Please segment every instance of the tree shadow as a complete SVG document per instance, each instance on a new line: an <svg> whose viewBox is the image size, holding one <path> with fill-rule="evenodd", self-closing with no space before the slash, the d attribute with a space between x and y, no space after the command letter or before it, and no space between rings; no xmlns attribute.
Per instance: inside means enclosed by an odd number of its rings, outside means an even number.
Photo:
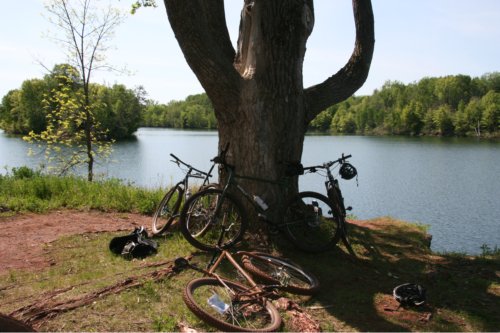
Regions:
<svg viewBox="0 0 500 333"><path fill-rule="evenodd" d="M354 258L342 246L333 251L312 255L306 255L295 250L289 245L280 245L280 251L317 275L320 280L322 288L320 293L305 304L306 308L310 308L311 314L327 324L322 330L391 331L498 331L500 324L500 259L496 258L485 258L454 255L436 255L429 250L429 241L422 229L386 218L377 220L371 220L365 225L358 223L350 225L350 239L357 254ZM427 289L427 302L421 307L402 307L392 298L392 291L396 286L407 282L418 283Z"/></svg>

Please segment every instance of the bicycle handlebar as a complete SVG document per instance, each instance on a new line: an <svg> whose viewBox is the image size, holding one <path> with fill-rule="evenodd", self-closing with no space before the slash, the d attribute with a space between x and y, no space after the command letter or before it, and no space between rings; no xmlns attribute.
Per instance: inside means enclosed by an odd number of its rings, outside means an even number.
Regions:
<svg viewBox="0 0 500 333"><path fill-rule="evenodd" d="M176 159L171 161L177 164L177 165L181 164L187 167L190 171L192 170L200 174L211 177L212 176L208 173L195 168L192 166L184 162L179 158L173 154L171 153L170 152L170 156Z"/></svg>
<svg viewBox="0 0 500 333"><path fill-rule="evenodd" d="M327 169L334 165L335 164L340 163L340 164L344 163L347 159L351 158L353 156L351 154L344 156L344 154L342 154L342 157L336 160L328 162L326 162L321 165L312 166L308 167L303 167L304 172L305 171L316 172L316 169Z"/></svg>

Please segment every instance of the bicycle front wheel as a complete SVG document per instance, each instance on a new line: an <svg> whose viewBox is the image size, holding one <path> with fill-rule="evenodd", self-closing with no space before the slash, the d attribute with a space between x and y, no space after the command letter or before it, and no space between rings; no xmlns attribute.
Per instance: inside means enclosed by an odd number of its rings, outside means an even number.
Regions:
<svg viewBox="0 0 500 333"><path fill-rule="evenodd" d="M278 330L281 324L281 318L276 308L268 301L259 296L251 295L252 290L244 286L237 283L225 280L220 281L214 278L200 278L191 281L184 290L183 299L187 306L195 315L208 324L213 326L223 331L242 332L269 332Z"/></svg>
<svg viewBox="0 0 500 333"><path fill-rule="evenodd" d="M188 242L196 248L206 251L213 251L219 248L228 248L240 241L246 229L248 223L242 206L236 198L229 193L224 193L219 189L211 188L199 192L193 195L185 204L181 212L181 231Z"/></svg>
<svg viewBox="0 0 500 333"><path fill-rule="evenodd" d="M253 252L247 252L242 257L242 261L244 268L248 270L251 274L270 284L279 285L279 289L301 295L312 295L318 293L320 285L318 280L313 274L308 272L290 260L270 255L265 253Z"/></svg>
<svg viewBox="0 0 500 333"><path fill-rule="evenodd" d="M153 217L152 227L152 231L153 235L158 235L166 232L174 220L178 213L181 204L184 191L182 187L178 183L168 191L163 198L157 208Z"/></svg>
<svg viewBox="0 0 500 333"><path fill-rule="evenodd" d="M284 229L289 239L295 246L304 251L313 253L325 251L333 247L338 241L340 237L339 226L339 215L336 210L332 207L327 197L315 192L301 192L296 196L287 204L284 217Z"/></svg>

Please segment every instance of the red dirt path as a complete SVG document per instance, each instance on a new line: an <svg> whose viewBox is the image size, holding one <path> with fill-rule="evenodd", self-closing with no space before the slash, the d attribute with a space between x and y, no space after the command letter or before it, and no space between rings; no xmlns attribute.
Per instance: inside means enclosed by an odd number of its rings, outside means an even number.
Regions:
<svg viewBox="0 0 500 333"><path fill-rule="evenodd" d="M44 244L49 243L63 236L86 233L112 231L132 231L134 227L142 225L149 229L151 217L137 214L125 213L107 213L92 211L88 212L70 211L57 211L44 214L26 214L9 217L0 217L0 275L11 269L26 269L33 270L51 265L44 254Z"/></svg>

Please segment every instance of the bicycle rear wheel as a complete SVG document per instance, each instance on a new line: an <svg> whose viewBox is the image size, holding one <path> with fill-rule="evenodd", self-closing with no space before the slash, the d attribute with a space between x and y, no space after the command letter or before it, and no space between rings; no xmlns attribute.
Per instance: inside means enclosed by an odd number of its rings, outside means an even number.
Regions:
<svg viewBox="0 0 500 333"><path fill-rule="evenodd" d="M339 226L339 214L331 205L328 198L316 192L302 192L290 200L285 209L284 222L284 230L289 239L295 246L304 251L313 253L325 251L333 247L338 241L340 237Z"/></svg>
<svg viewBox="0 0 500 333"><path fill-rule="evenodd" d="M205 322L223 331L246 332L268 332L278 330L281 324L281 318L276 308L268 301L258 296L251 296L249 288L234 282L224 280L220 281L214 278L201 278L190 281L183 292L183 300L191 311L198 317Z"/></svg>
<svg viewBox="0 0 500 333"><path fill-rule="evenodd" d="M317 293L320 287L319 280L312 274L303 269L298 265L289 260L264 253L254 252L250 252L242 256L242 262L244 267L253 275L259 278L267 283L279 285L279 289L301 295L312 295Z"/></svg>
<svg viewBox="0 0 500 333"><path fill-rule="evenodd" d="M177 184L168 191L163 198L157 208L153 217L152 226L152 231L153 235L159 235L167 231L177 215L181 204L184 191L181 185Z"/></svg>
<svg viewBox="0 0 500 333"><path fill-rule="evenodd" d="M206 251L213 251L219 248L228 248L240 241L248 224L244 210L238 200L233 197L230 193L226 193L222 197L223 191L219 189L211 188L196 193L186 202L181 212L180 220L181 222L181 231L188 242L196 248Z"/></svg>

